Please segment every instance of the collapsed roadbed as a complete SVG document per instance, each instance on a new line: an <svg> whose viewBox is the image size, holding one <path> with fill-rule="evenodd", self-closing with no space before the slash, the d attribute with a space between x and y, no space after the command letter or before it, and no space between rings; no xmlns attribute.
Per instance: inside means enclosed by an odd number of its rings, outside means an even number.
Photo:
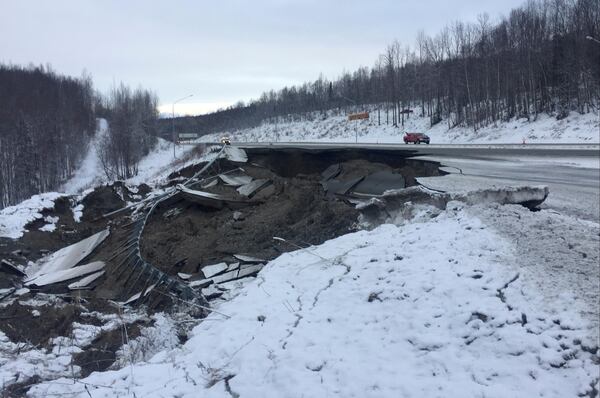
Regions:
<svg viewBox="0 0 600 398"><path fill-rule="evenodd" d="M402 204L420 202L441 207L449 200L462 200L447 194L429 192L418 185L417 178L443 175L438 163L407 158L393 151L353 150L241 149L225 146L209 149L201 161L175 171L159 187L131 186L120 182L97 188L81 198L58 198L53 208L42 211L42 217L26 225L28 231L18 240L0 239L0 304L5 315L0 320L0 329L5 337L5 350L13 350L12 356L24 351L56 351L57 346L72 346L55 355L56 365L41 376L46 379L69 373L79 377L120 364L119 357L130 340L144 337L144 329L155 327L161 312L176 313L180 322L173 330L180 343L195 320L211 313L211 301L226 299L235 285L257 274L265 263L286 252L319 244L358 228L360 221L381 222ZM533 187L532 191L493 196L490 192L462 198L466 202L485 198L535 207L548 195L547 189ZM38 382L40 375L30 366L30 371L11 373L10 368L2 374L12 396L24 394L30 385ZM45 222L49 218L57 225L53 231L44 230Z"/></svg>

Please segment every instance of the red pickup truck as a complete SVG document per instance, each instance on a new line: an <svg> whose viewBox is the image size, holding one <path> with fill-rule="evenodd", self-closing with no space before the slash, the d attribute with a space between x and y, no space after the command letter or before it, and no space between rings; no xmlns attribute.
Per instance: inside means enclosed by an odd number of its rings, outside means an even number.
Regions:
<svg viewBox="0 0 600 398"><path fill-rule="evenodd" d="M421 133L405 133L404 137L403 138L405 144L411 143L416 144L424 143L429 144L430 142L430 137L425 134Z"/></svg>

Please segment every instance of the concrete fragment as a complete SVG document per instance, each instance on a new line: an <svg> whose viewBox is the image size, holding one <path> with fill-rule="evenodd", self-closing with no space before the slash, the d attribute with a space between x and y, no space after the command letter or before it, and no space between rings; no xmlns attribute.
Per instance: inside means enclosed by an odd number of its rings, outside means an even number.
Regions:
<svg viewBox="0 0 600 398"><path fill-rule="evenodd" d="M7 260L3 259L0 263L0 271L8 273L19 276L26 276L25 272L24 272L11 262Z"/></svg>
<svg viewBox="0 0 600 398"><path fill-rule="evenodd" d="M329 180L321 183L329 195L337 194L338 195L346 195L353 188L361 182L364 178L364 176L345 181Z"/></svg>
<svg viewBox="0 0 600 398"><path fill-rule="evenodd" d="M239 211L235 211L233 214L233 219L236 221L240 221L245 219L244 215L243 213Z"/></svg>
<svg viewBox="0 0 600 398"><path fill-rule="evenodd" d="M238 273L237 278L241 278L257 274L264 266L264 264L258 264L254 265L250 265L242 268L241 267Z"/></svg>
<svg viewBox="0 0 600 398"><path fill-rule="evenodd" d="M79 280L68 285L69 290L77 290L86 289L90 288L91 283L103 275L104 275L105 271L103 270L89 275Z"/></svg>
<svg viewBox="0 0 600 398"><path fill-rule="evenodd" d="M202 289L202 295L208 300L212 300L217 298L223 295L224 292L222 290L218 289L213 285L211 285L206 288Z"/></svg>
<svg viewBox="0 0 600 398"><path fill-rule="evenodd" d="M241 186L236 190L242 195L250 198L260 190L271 182L267 179L256 179L249 183Z"/></svg>
<svg viewBox="0 0 600 398"><path fill-rule="evenodd" d="M229 160L233 162L240 162L244 163L248 160L246 152L242 149L234 146L228 145L224 147L223 152L224 157Z"/></svg>
<svg viewBox="0 0 600 398"><path fill-rule="evenodd" d="M265 263L265 260L254 257L241 254L234 254L233 256L237 259L243 262L248 263Z"/></svg>
<svg viewBox="0 0 600 398"><path fill-rule="evenodd" d="M66 247L57 251L48 257L41 259L37 264L39 267L38 271L29 276L29 278L24 282L28 282L47 274L52 274L58 271L67 270L75 266L92 252L109 234L109 228L102 231L72 245Z"/></svg>
<svg viewBox="0 0 600 398"><path fill-rule="evenodd" d="M350 190L353 194L366 195L373 195L375 196L382 195L385 191L406 188L406 183L404 177L400 174L387 171L378 171L367 176Z"/></svg>
<svg viewBox="0 0 600 398"><path fill-rule="evenodd" d="M232 271L240 268L240 263L238 262L234 263L228 265L227 271Z"/></svg>
<svg viewBox="0 0 600 398"><path fill-rule="evenodd" d="M248 184L252 181L252 177L246 175L238 174L237 175L231 174L220 174L219 177L225 184L231 186L235 186L235 187Z"/></svg>
<svg viewBox="0 0 600 398"><path fill-rule="evenodd" d="M189 189L182 185L178 185L177 188L181 196L185 199L198 204L208 207L219 209L223 208L226 204L230 207L242 207L247 206L250 202L239 200L234 200L226 198L224 196L203 191Z"/></svg>
<svg viewBox="0 0 600 398"><path fill-rule="evenodd" d="M212 279L213 283L217 283L216 284L232 280L238 278L238 274L239 270L233 270L213 277Z"/></svg>
<svg viewBox="0 0 600 398"><path fill-rule="evenodd" d="M202 279L200 280L195 280L190 282L189 285L191 287L200 288L204 288L214 283L212 279Z"/></svg>
<svg viewBox="0 0 600 398"><path fill-rule="evenodd" d="M101 261L97 261L91 263L67 269L59 270L41 275L26 282L25 285L29 286L33 285L38 286L42 286L62 282L73 279L96 272L105 267L105 263Z"/></svg>
<svg viewBox="0 0 600 398"><path fill-rule="evenodd" d="M204 274L205 278L210 278L223 272L227 270L228 269L228 265L226 263L222 262L216 264L204 266L202 269L202 273Z"/></svg>
<svg viewBox="0 0 600 398"><path fill-rule="evenodd" d="M331 165L325 170L321 173L321 178L322 176L323 181L327 181L338 176L340 173L342 169L341 165L338 163Z"/></svg>

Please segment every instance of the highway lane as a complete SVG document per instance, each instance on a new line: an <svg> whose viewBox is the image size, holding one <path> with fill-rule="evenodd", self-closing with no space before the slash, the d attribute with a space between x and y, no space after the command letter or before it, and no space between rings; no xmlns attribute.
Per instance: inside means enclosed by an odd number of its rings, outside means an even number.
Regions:
<svg viewBox="0 0 600 398"><path fill-rule="evenodd" d="M600 214L600 145L567 144L487 145L425 145L326 143L313 142L311 143L235 143L241 147L265 150L274 150L292 148L310 151L355 149L357 148L397 152L399 156L434 161L441 163L445 171L462 176L460 182L465 186L481 187L493 185L547 185L550 190L550 195L543 207L550 208L588 220L599 222ZM440 180L436 187L449 187L446 181ZM457 183L455 177L450 185Z"/></svg>

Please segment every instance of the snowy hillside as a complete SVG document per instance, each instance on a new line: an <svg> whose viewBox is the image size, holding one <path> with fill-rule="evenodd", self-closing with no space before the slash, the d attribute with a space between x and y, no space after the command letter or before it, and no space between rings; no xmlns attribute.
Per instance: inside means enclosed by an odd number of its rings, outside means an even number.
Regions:
<svg viewBox="0 0 600 398"><path fill-rule="evenodd" d="M565 119L560 120L541 113L536 120L531 122L524 119L515 119L509 122L500 122L474 132L472 128L460 127L449 129L447 123L443 121L432 127L429 126L429 118L420 117L416 114L411 115L405 122L404 128L397 128L385 124L385 113L381 111L381 125L378 124L377 111L372 111L369 120L351 121L344 115L335 115L328 113L326 117L319 113L312 115L313 120L306 120L273 124L265 123L255 128L236 131L230 134L233 141L248 142L292 142L305 141L348 142L379 143L401 143L404 132L422 132L430 135L432 144L505 143L509 144L534 143L600 143L600 116L596 113L580 114L573 112ZM202 137L203 142L217 142L224 134L220 133Z"/></svg>
<svg viewBox="0 0 600 398"><path fill-rule="evenodd" d="M68 377L34 386L30 391L32 397L54 396L103 397L122 396L241 397L430 397L434 396L471 397L572 397L593 394L598 369L591 348L595 345L587 323L572 311L570 296L549 303L535 296L539 277L519 269L520 259L514 256L515 247L461 204L454 201L441 215L428 210L406 225L385 224L373 230L347 234L316 247L284 254L267 265L255 280L237 281L237 296L221 305L211 316L193 329L191 339L182 347L166 349L145 361L113 371L97 372L75 383ZM527 209L515 206L500 209L501 213L529 214ZM429 241L436 236L435 246Z"/></svg>
<svg viewBox="0 0 600 398"><path fill-rule="evenodd" d="M107 127L106 121L101 119L99 123L99 128L94 140L88 145L87 154L79 168L74 174L73 177L64 184L61 191L70 194L80 193L86 189L109 182L103 169L97 153L97 144L106 133ZM162 175L161 172L172 170L171 164L182 158L193 147L187 147L177 146L174 159L173 148L172 143L159 137L156 146L149 154L142 158L138 165L138 174L127 181L133 184L149 183Z"/></svg>

